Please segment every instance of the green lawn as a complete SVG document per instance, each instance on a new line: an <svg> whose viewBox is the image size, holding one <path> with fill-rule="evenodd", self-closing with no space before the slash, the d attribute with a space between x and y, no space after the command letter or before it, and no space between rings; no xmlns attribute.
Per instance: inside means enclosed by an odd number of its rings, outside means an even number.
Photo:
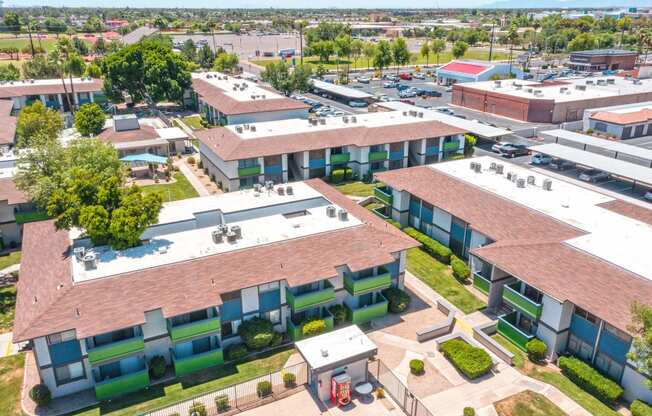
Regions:
<svg viewBox="0 0 652 416"><path fill-rule="evenodd" d="M514 354L514 365L527 375L533 378L554 386L585 409L591 414L595 416L619 416L620 414L583 390L562 374L546 367L542 367L534 364L529 361L525 353L516 347L509 341L497 333L493 337L497 342Z"/></svg>
<svg viewBox="0 0 652 416"><path fill-rule="evenodd" d="M526 390L494 403L494 406L499 416L565 416L568 415L546 397L538 393L528 390Z"/></svg>
<svg viewBox="0 0 652 416"><path fill-rule="evenodd" d="M0 415L7 416L23 416L20 404L20 396L23 380L25 355L21 353L8 357L0 358Z"/></svg>
<svg viewBox="0 0 652 416"><path fill-rule="evenodd" d="M484 60L488 60L489 55L488 50L480 49L469 49L463 58L465 59ZM361 57L356 60L344 60L340 61L340 66L349 64L350 69L362 68L366 68L374 64L371 62L368 63L366 58ZM305 57L304 62L315 66L321 64L328 69L337 69L337 64L333 57L328 62L320 61L318 57ZM416 53L411 53L410 65L426 65L426 58ZM439 54L439 64L444 64L454 59L450 50ZM492 60L501 60L508 59L508 53L494 50ZM281 58L253 60L250 62L257 65L264 66L271 62L277 61ZM428 61L429 66L437 63L436 57L431 55ZM299 58L295 61L299 64Z"/></svg>
<svg viewBox="0 0 652 416"><path fill-rule="evenodd" d="M29 222L40 221L45 220L50 218L46 213L35 211L31 212L19 212L15 214L15 219L18 224L24 224Z"/></svg>
<svg viewBox="0 0 652 416"><path fill-rule="evenodd" d="M1 270L12 265L17 264L20 262L21 256L21 251L14 251L7 254L1 255L0 256L0 270Z"/></svg>
<svg viewBox="0 0 652 416"><path fill-rule="evenodd" d="M261 358L235 365L230 364L214 369L205 370L161 385L153 386L146 390L123 397L73 414L79 416L96 416L108 414L115 416L131 416L152 409L171 405L179 401L185 400L196 395L216 390L276 371L280 370L294 350L290 349L273 353Z"/></svg>
<svg viewBox="0 0 652 416"><path fill-rule="evenodd" d="M142 189L145 194L154 193L160 193L163 199L163 202L168 202L178 200L191 198L199 196L199 195L192 185L187 179L184 174L180 172L176 172L172 177L177 181L173 183L166 183L162 182L159 184L143 186Z"/></svg>
<svg viewBox="0 0 652 416"><path fill-rule="evenodd" d="M16 47L20 50L30 45L30 40L27 38L5 38L0 40L0 48ZM52 38L44 39L39 39L34 36L33 43L35 48L41 46L47 51L53 50L56 45L57 39ZM80 39L85 40L81 36ZM87 42L89 45L90 47L90 42Z"/></svg>
<svg viewBox="0 0 652 416"><path fill-rule="evenodd" d="M366 183L359 181L353 182L348 182L341 184L335 186L337 190L344 194L348 196L363 197L372 196L374 188L380 184L376 183Z"/></svg>
<svg viewBox="0 0 652 416"><path fill-rule="evenodd" d="M201 116L197 115L192 115L194 116L187 116L182 118L182 121L193 130L198 130L202 129L201 120Z"/></svg>
<svg viewBox="0 0 652 416"><path fill-rule="evenodd" d="M0 333L10 332L12 330L13 326L16 298L16 286L8 286L6 287L0 288Z"/></svg>
<svg viewBox="0 0 652 416"><path fill-rule="evenodd" d="M413 248L408 250L407 255L407 269L417 277L442 296L465 313L471 313L487 305L470 292L460 283L453 277L449 267L439 262L418 248Z"/></svg>

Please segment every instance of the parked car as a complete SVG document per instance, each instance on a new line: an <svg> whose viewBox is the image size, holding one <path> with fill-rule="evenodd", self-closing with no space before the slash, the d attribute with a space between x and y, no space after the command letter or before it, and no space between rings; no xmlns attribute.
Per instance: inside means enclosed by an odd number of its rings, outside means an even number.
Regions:
<svg viewBox="0 0 652 416"><path fill-rule="evenodd" d="M411 87L405 84L396 83L396 89L400 91L407 90L411 88Z"/></svg>
<svg viewBox="0 0 652 416"><path fill-rule="evenodd" d="M649 202L652 202L652 190L649 190L644 194L643 198Z"/></svg>
<svg viewBox="0 0 652 416"><path fill-rule="evenodd" d="M400 73L399 76L400 79L405 80L412 80L413 77L412 76L410 73Z"/></svg>
<svg viewBox="0 0 652 416"><path fill-rule="evenodd" d="M422 97L440 97L443 95L442 94L436 91L427 89L419 89L416 94Z"/></svg>
<svg viewBox="0 0 652 416"><path fill-rule="evenodd" d="M387 79L386 80L398 82L400 78L398 76L391 74L385 74L384 76L383 74L383 79Z"/></svg>
<svg viewBox="0 0 652 416"><path fill-rule="evenodd" d="M412 90L407 89L399 92L399 97L402 98L412 98L417 96L416 92L415 92Z"/></svg>
<svg viewBox="0 0 652 416"><path fill-rule="evenodd" d="M531 160L531 164L536 165L548 165L552 161L552 157L542 154L535 154L532 158Z"/></svg>
<svg viewBox="0 0 652 416"><path fill-rule="evenodd" d="M549 166L555 169L560 170L562 171L567 169L571 169L575 167L575 163L561 159L555 158L553 158L550 163Z"/></svg>
<svg viewBox="0 0 652 416"><path fill-rule="evenodd" d="M426 76L422 73L414 73L413 76L413 78L421 80L425 80Z"/></svg>
<svg viewBox="0 0 652 416"><path fill-rule="evenodd" d="M500 154L505 157L509 157L511 158L528 155L532 152L524 145L512 144L506 144L501 150Z"/></svg>
<svg viewBox="0 0 652 416"><path fill-rule="evenodd" d="M491 151L495 153L502 153L502 151L504 147L509 145L509 143L506 143L498 142L494 144L493 144L491 148Z"/></svg>
<svg viewBox="0 0 652 416"><path fill-rule="evenodd" d="M369 84L370 82L370 78L366 77L362 76L364 77L360 77L356 80L360 83Z"/></svg>
<svg viewBox="0 0 652 416"><path fill-rule="evenodd" d="M399 85L397 82L393 81L386 81L388 82L384 82L383 85L384 88L397 88L398 84Z"/></svg>
<svg viewBox="0 0 652 416"><path fill-rule="evenodd" d="M439 112L451 115L454 115L454 111L448 107L444 106L439 106L441 107L435 107L434 109Z"/></svg>
<svg viewBox="0 0 652 416"><path fill-rule="evenodd" d="M364 101L354 100L348 102L348 105L351 107L363 108L368 106L368 103Z"/></svg>
<svg viewBox="0 0 652 416"><path fill-rule="evenodd" d="M597 169L590 169L582 172L578 175L578 179L587 182L591 182L593 183L603 181L610 179L610 174L606 172L601 171Z"/></svg>
<svg viewBox="0 0 652 416"><path fill-rule="evenodd" d="M445 92L452 92L453 89L452 86L447 87L445 88Z"/></svg>

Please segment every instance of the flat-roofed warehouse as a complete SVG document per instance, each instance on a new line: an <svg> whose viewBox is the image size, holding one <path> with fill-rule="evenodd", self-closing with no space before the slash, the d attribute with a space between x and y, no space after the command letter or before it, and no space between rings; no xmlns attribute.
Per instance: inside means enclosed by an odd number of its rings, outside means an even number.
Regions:
<svg viewBox="0 0 652 416"><path fill-rule="evenodd" d="M652 79L640 80L613 76L611 77L595 77L576 79L562 79L546 82L511 80L493 81L457 84L453 86L452 104L523 121L546 123L558 123L581 120L586 109L648 101L652 100Z"/></svg>

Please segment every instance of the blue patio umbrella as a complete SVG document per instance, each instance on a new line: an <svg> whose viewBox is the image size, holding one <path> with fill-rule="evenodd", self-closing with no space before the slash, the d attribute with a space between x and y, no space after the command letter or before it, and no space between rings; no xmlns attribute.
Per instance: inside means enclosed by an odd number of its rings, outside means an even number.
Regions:
<svg viewBox="0 0 652 416"><path fill-rule="evenodd" d="M152 154L148 153L144 153L142 154L129 155L119 159L122 160L120 161L133 163L134 162L140 162L156 164L167 164L167 158L165 157Z"/></svg>

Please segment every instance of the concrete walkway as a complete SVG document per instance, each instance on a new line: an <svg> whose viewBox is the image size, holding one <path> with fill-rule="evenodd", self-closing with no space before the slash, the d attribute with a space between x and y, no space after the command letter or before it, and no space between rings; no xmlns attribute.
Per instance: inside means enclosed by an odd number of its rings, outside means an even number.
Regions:
<svg viewBox="0 0 652 416"><path fill-rule="evenodd" d="M20 265L20 263L12 265L0 270L0 275L10 274L11 273L19 271Z"/></svg>
<svg viewBox="0 0 652 416"><path fill-rule="evenodd" d="M210 192L206 189L199 179L195 176L188 166L182 162L177 164L180 170L188 180L198 193L201 196L209 196Z"/></svg>

